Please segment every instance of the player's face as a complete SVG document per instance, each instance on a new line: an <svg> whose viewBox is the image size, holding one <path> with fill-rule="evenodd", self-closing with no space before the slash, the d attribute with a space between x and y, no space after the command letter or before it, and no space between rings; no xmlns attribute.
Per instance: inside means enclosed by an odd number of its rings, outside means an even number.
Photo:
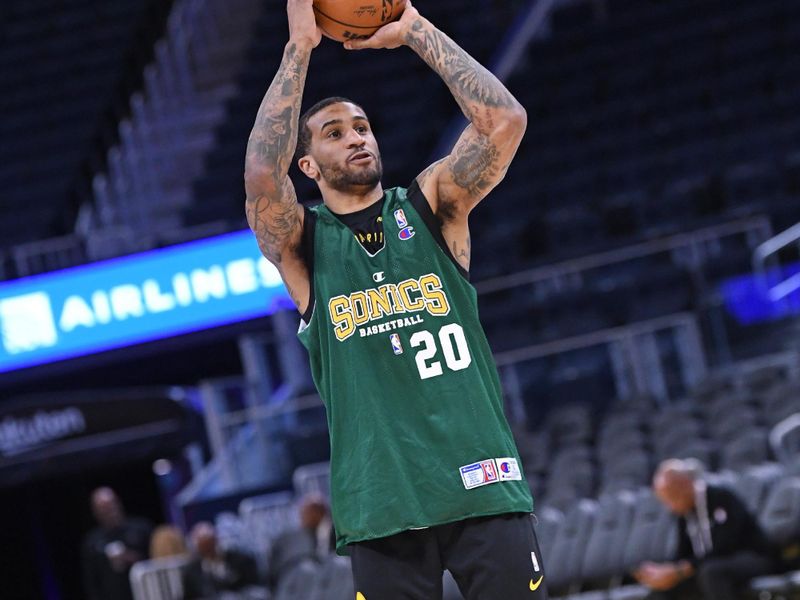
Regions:
<svg viewBox="0 0 800 600"><path fill-rule="evenodd" d="M307 121L312 134L311 147L311 156L315 160L321 176L330 187L342 191L347 191L355 187L373 187L380 182L382 175L382 164L379 149L368 120L360 107L349 103L336 103L319 111Z"/></svg>

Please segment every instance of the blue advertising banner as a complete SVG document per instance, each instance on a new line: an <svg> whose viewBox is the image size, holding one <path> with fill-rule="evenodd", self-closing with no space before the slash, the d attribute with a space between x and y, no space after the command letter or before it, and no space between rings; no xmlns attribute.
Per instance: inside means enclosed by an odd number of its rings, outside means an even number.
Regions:
<svg viewBox="0 0 800 600"><path fill-rule="evenodd" d="M211 238L22 279L0 283L0 373L264 316L293 305L275 267L262 256L250 231L246 230Z"/></svg>

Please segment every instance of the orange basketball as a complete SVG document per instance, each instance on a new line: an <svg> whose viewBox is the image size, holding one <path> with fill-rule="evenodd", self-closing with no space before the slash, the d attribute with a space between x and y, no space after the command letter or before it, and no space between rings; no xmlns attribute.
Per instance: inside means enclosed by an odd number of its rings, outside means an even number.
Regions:
<svg viewBox="0 0 800 600"><path fill-rule="evenodd" d="M405 8L406 0L313 0L313 6L316 17L316 22L326 36L341 42L351 40L367 38L384 25L399 18Z"/></svg>

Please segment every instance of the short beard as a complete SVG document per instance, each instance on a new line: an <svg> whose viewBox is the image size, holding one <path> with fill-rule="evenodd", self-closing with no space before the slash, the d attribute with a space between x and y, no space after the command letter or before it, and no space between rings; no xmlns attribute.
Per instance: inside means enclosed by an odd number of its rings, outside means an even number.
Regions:
<svg viewBox="0 0 800 600"><path fill-rule="evenodd" d="M321 176L330 187L336 190L345 192L349 191L354 187L373 187L381 181L382 177L382 162L379 156L376 156L374 165L367 169L360 169L355 172L345 170L338 166L319 165Z"/></svg>

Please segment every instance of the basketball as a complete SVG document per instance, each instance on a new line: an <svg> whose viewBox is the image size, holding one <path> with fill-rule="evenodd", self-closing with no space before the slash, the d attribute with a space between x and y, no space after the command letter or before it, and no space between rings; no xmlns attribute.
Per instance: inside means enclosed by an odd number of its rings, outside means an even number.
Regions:
<svg viewBox="0 0 800 600"><path fill-rule="evenodd" d="M325 36L341 42L367 38L384 25L393 21L400 17L405 7L406 0L314 0L313 5L317 23Z"/></svg>

